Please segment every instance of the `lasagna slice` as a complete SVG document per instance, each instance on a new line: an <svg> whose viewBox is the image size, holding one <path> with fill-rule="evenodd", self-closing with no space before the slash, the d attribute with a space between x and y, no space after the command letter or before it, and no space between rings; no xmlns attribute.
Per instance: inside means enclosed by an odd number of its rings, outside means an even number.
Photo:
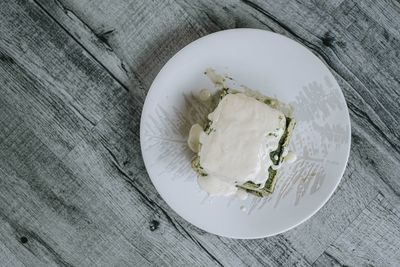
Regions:
<svg viewBox="0 0 400 267"><path fill-rule="evenodd" d="M208 123L201 133L197 132L199 144L196 157L192 163L192 167L198 174L198 183L200 187L211 195L233 195L239 190L261 197L271 194L274 190L277 172L281 165L285 156L290 136L295 124L294 120L279 109L279 101L256 94L244 93L223 89L217 106L213 112L208 115ZM200 126L192 127L198 129Z"/></svg>

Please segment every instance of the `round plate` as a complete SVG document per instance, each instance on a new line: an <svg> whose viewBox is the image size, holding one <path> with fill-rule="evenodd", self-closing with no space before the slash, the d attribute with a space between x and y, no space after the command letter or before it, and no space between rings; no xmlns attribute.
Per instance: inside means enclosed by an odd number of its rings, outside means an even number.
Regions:
<svg viewBox="0 0 400 267"><path fill-rule="evenodd" d="M258 238L275 235L292 228L308 219L326 203L338 185L345 169L350 149L350 121L345 99L338 84L326 66L313 54L300 44L286 37L267 31L252 29L235 29L214 33L194 41L171 58L156 77L148 93L142 113L140 134L142 153L147 170L154 185L167 204L187 221L204 230L222 236L237 238ZM186 140L191 125L204 120L209 107L196 100L196 95L203 87L213 90L214 86L204 74L205 69L210 67L222 74L233 78L232 85L238 88L244 85L265 95L274 97L292 106L297 123L289 147L297 153L299 159L294 163L285 165L280 170L275 191L269 198L250 197L244 201L234 197L209 197L197 185L195 172L189 166L194 154L189 151Z"/></svg>

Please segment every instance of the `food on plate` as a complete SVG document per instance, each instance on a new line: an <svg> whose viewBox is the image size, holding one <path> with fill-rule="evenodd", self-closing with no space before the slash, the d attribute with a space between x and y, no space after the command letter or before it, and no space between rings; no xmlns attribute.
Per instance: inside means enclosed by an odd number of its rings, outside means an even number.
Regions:
<svg viewBox="0 0 400 267"><path fill-rule="evenodd" d="M277 100L249 90L243 92L225 87L222 80L217 74L213 73L210 78L220 89L219 100L217 106L208 116L208 123L203 127L198 124L192 126L189 133L188 144L191 150L197 154L192 163L192 167L198 174L197 180L200 187L211 195L236 195L243 199L248 193L260 197L264 197L273 193L276 182L278 169L282 166L285 157L288 153L288 145L292 131L295 125L295 121L289 112L284 107L285 105ZM290 153L290 161L295 160L295 155Z"/></svg>

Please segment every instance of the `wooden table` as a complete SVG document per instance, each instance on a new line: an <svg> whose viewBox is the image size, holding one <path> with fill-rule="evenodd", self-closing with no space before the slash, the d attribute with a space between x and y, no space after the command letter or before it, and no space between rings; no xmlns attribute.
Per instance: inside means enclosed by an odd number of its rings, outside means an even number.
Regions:
<svg viewBox="0 0 400 267"><path fill-rule="evenodd" d="M397 0L263 1L259 0L213 1L166 0L162 1L98 0L1 0L0 8L0 266L44 266L51 265L74 266L145 266L149 265L204 266L310 266L349 265L400 266L400 257L400 4ZM274 237L255 240L235 240L211 235L187 223L166 205L150 182L142 160L139 143L139 125L141 110L147 90L158 71L173 54L190 42L212 32L237 27L260 28L280 33L302 43L326 63L340 84L349 106L352 126L352 144L349 164L339 188L327 204L312 218L297 228Z"/></svg>

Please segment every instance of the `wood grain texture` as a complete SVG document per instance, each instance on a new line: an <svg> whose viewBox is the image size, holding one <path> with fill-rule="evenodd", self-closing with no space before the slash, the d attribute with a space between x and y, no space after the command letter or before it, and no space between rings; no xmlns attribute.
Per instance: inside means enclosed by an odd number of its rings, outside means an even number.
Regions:
<svg viewBox="0 0 400 267"><path fill-rule="evenodd" d="M350 266L387 266L400 263L400 255L398 251L398 246L400 235L399 223L400 219L400 212L396 209L385 199L383 195L379 194L374 200L359 216L346 231L343 232L340 236L318 259L314 265L327 266L341 266L345 265Z"/></svg>
<svg viewBox="0 0 400 267"><path fill-rule="evenodd" d="M2 1L0 11L0 29L1 33L0 46L0 74L1 83L5 85L2 91L2 100L15 107L36 134L41 136L50 149L60 156L64 155L74 147L80 140L102 117L126 92L112 77L104 75L105 70L77 44L59 27L34 4L22 2L18 4L13 1Z"/></svg>
<svg viewBox="0 0 400 267"><path fill-rule="evenodd" d="M201 266L289 266L363 265L397 266L400 254L395 245L399 242L400 168L399 124L400 80L400 4L395 1L261 1L255 0L203 1L53 0L15 1L7 0L0 3L0 266L54 265L69 266L97 265L106 266L190 265ZM283 34L303 44L326 63L340 84L349 106L352 123L352 147L348 167L339 188L327 204L307 222L288 232L271 238L255 240L233 240L208 234L187 223L166 205L150 182L141 157L139 141L139 119L146 92L159 69L174 53L193 40L212 32L235 27L248 27L266 29Z"/></svg>

